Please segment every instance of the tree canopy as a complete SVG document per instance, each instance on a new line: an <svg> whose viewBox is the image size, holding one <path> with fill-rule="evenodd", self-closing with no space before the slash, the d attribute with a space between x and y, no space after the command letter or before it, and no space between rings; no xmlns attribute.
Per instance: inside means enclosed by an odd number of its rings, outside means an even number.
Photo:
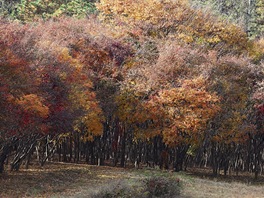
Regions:
<svg viewBox="0 0 264 198"><path fill-rule="evenodd" d="M4 164L9 154L14 153L11 162L11 168L16 169L34 153L34 147L38 147L36 155L41 165L56 155L58 160L79 162L81 159L94 164L96 159L100 165L106 160L112 160L114 165L125 166L126 162L138 159L143 162L151 161L165 167L172 163L175 170L181 170L190 163L202 164L211 166L215 175L222 169L226 169L254 171L256 177L263 169L264 134L263 127L264 105L263 90L264 68L263 60L264 50L263 39L255 40L241 27L213 14L209 13L187 1L159 0L140 1L136 0L102 0L98 2L78 0L74 1L40 1L2 2L8 12L2 12L4 16L0 21L0 119L0 172L3 171ZM260 13L261 4L257 4L254 13ZM243 168L237 164L243 161ZM228 6L227 1L222 11Z"/></svg>

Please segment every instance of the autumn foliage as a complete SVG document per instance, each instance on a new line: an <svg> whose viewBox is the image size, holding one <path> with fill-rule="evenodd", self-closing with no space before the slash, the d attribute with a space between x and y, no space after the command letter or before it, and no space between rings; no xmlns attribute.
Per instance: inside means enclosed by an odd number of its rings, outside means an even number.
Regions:
<svg viewBox="0 0 264 198"><path fill-rule="evenodd" d="M220 161L228 148L235 156L237 149L246 150L246 144L250 142L250 149L261 151L248 163L255 163L255 167L260 166L263 133L263 81L264 73L261 61L264 52L261 42L250 41L241 28L191 7L187 1L154 0L140 1L102 0L96 4L98 16L93 15L87 19L80 19L65 17L55 17L51 20L41 21L35 13L31 23L22 24L1 19L0 24L0 119L0 144L2 148L0 155L0 163L4 163L8 153L14 152L17 156L12 163L14 167L19 167L22 161L34 152L32 148L36 145L43 154L41 164L57 151L60 160L78 162L83 155L87 162L95 163L95 158L102 164L104 160L113 159L115 165L119 162L123 167L129 155L131 159L144 156L145 161L152 160L159 164L159 154L167 152L174 157L174 169L179 170L183 169L183 160L186 156L210 152L210 164L216 172L220 170ZM27 137L32 146L25 145L12 150L14 144L24 142ZM229 159L228 164L236 164L241 157ZM148 149L153 151L153 157L147 155ZM254 168L255 173L259 173L259 169ZM141 153L144 144L145 154Z"/></svg>

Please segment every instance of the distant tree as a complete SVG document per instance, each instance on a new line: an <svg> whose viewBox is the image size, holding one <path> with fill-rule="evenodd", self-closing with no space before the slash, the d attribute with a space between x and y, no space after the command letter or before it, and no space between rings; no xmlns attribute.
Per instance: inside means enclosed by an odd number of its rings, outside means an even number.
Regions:
<svg viewBox="0 0 264 198"><path fill-rule="evenodd" d="M244 29L246 33L247 31L248 36L252 38L258 37L263 35L264 31L263 20L263 9L264 1L262 0L245 0L241 1L235 0L223 0L219 1L211 0L190 0L191 3L195 6L209 7L214 10L215 10L215 12L227 19L234 22L240 24Z"/></svg>
<svg viewBox="0 0 264 198"><path fill-rule="evenodd" d="M80 18L85 17L89 14L95 12L95 7L93 1L80 0L76 0L70 1L69 0L63 1L57 0L53 1L47 0L36 0L30 1L26 0L22 0L14 6L12 6L12 9L10 14L14 18L25 22L30 21L32 21L40 18L45 20L51 18L58 17L63 15L76 17Z"/></svg>
<svg viewBox="0 0 264 198"><path fill-rule="evenodd" d="M1 0L0 3L0 16L5 17L7 17L11 15L15 8L17 4L18 4L22 1L18 0Z"/></svg>

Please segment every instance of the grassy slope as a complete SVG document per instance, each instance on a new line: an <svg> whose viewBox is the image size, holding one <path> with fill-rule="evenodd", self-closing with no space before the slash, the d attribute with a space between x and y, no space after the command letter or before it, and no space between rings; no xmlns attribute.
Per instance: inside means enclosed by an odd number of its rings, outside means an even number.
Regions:
<svg viewBox="0 0 264 198"><path fill-rule="evenodd" d="M182 184L181 197L187 198L210 197L239 197L237 198L246 197L259 198L264 196L264 185L253 185L236 182L232 182L218 181L210 179L204 179L190 175L186 173L175 173L163 171L142 169L138 170L126 169L110 167L101 167L78 164L69 164L57 163L55 164L48 164L42 168L37 168L25 170L15 173L6 173L0 176L0 197L79 197L91 197L91 195L109 186L121 185L126 182L129 185L139 185L141 180L154 175L157 176L163 176L173 178L179 178Z"/></svg>

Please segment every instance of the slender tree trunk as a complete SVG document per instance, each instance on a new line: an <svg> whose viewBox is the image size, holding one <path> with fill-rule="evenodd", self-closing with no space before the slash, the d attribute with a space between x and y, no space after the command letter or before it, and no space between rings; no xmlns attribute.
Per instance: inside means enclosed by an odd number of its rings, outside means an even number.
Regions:
<svg viewBox="0 0 264 198"><path fill-rule="evenodd" d="M218 173L218 168L219 166L217 158L218 158L217 154L216 143L214 142L212 142L211 153L212 162L213 176L216 177Z"/></svg>
<svg viewBox="0 0 264 198"><path fill-rule="evenodd" d="M260 151L258 150L257 141L254 137L253 141L254 155L254 178L257 179L259 174L259 160L260 162L259 158L259 155Z"/></svg>
<svg viewBox="0 0 264 198"><path fill-rule="evenodd" d="M9 154L10 150L10 148L9 144L5 144L7 145L4 145L2 149L2 153L0 155L0 173L3 173L4 169L4 163L6 159L8 154Z"/></svg>
<svg viewBox="0 0 264 198"><path fill-rule="evenodd" d="M80 158L80 137L78 132L76 132L76 134L75 132L73 136L74 142L74 162L77 163L79 162Z"/></svg>
<svg viewBox="0 0 264 198"><path fill-rule="evenodd" d="M66 138L64 138L62 144L63 160L63 162L67 162L67 153L66 155L67 151L67 149L66 145L67 147L66 142Z"/></svg>
<svg viewBox="0 0 264 198"><path fill-rule="evenodd" d="M154 137L153 142L153 161L154 165L159 165L159 161L161 160L159 160L158 151L158 137Z"/></svg>
<svg viewBox="0 0 264 198"><path fill-rule="evenodd" d="M85 159L86 163L89 163L89 142L85 142L84 149L85 147Z"/></svg>
<svg viewBox="0 0 264 198"><path fill-rule="evenodd" d="M121 146L121 161L120 163L121 167L125 167L125 161L126 147L126 140L127 132L126 134L126 129L124 126L123 131Z"/></svg>
<svg viewBox="0 0 264 198"><path fill-rule="evenodd" d="M91 141L90 148L90 152L89 152L91 156L91 164L94 165L95 165L95 160L96 162L95 158L94 149L95 145L94 140L92 143Z"/></svg>
<svg viewBox="0 0 264 198"><path fill-rule="evenodd" d="M73 140L72 133L69 138L69 155L70 153L68 162L71 162L72 161L73 153L73 148L72 150L73 146Z"/></svg>
<svg viewBox="0 0 264 198"><path fill-rule="evenodd" d="M58 144L57 147L58 159L60 163L61 161L61 144Z"/></svg>
<svg viewBox="0 0 264 198"><path fill-rule="evenodd" d="M34 150L34 146L32 146L31 150L30 150L26 160L25 168L28 169L29 167L29 166L31 159L32 154L33 156Z"/></svg>

